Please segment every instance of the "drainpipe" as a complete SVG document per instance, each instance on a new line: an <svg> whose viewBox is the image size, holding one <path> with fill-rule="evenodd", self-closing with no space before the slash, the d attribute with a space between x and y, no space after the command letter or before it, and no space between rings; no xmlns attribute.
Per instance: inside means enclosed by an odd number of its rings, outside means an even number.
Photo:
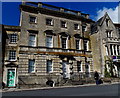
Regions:
<svg viewBox="0 0 120 98"><path fill-rule="evenodd" d="M99 31L99 35L100 45L100 57L101 67L100 71L101 69L101 77L104 77L104 59L103 52L104 54L102 46L103 44L102 36L100 32ZM99 30L100 30L100 29L99 28Z"/></svg>

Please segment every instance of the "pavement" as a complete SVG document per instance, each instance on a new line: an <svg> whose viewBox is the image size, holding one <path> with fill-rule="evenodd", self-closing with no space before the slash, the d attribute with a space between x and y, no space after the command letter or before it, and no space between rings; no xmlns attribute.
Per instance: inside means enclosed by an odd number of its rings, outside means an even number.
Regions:
<svg viewBox="0 0 120 98"><path fill-rule="evenodd" d="M91 86L95 86L97 84L86 84L82 85L74 85L62 86L48 87L34 88L21 89L15 88L6 88L2 90L0 90L0 93L5 92L10 92L21 91L25 91L36 90L49 89L60 88L64 88L77 87L84 87ZM120 82L114 82L112 83L104 83L99 85L106 85L119 84Z"/></svg>

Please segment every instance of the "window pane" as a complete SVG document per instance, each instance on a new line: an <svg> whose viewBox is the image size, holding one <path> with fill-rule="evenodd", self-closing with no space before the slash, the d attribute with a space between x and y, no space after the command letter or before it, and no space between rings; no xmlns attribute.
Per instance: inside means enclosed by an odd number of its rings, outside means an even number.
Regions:
<svg viewBox="0 0 120 98"><path fill-rule="evenodd" d="M30 22L35 23L36 23L36 17L30 16Z"/></svg>
<svg viewBox="0 0 120 98"><path fill-rule="evenodd" d="M76 49L79 49L79 40L76 40Z"/></svg>
<svg viewBox="0 0 120 98"><path fill-rule="evenodd" d="M35 60L29 60L28 72L30 73L35 71Z"/></svg>
<svg viewBox="0 0 120 98"><path fill-rule="evenodd" d="M87 52L88 44L87 43L89 42L85 41L84 42L84 50L86 50Z"/></svg>
<svg viewBox="0 0 120 98"><path fill-rule="evenodd" d="M62 48L65 48L66 50L66 38L62 38Z"/></svg>
<svg viewBox="0 0 120 98"><path fill-rule="evenodd" d="M52 36L47 36L46 39L46 46L48 47L52 47L53 45Z"/></svg>
<svg viewBox="0 0 120 98"><path fill-rule="evenodd" d="M61 22L61 27L66 28L64 27L68 27L67 26L66 22L62 21Z"/></svg>
<svg viewBox="0 0 120 98"><path fill-rule="evenodd" d="M16 51L10 50L9 53L9 60L16 60Z"/></svg>
<svg viewBox="0 0 120 98"><path fill-rule="evenodd" d="M17 41L17 34L11 34L10 37L10 42L12 43L16 43Z"/></svg>
<svg viewBox="0 0 120 98"><path fill-rule="evenodd" d="M77 61L77 68L78 72L81 71L81 62L79 61Z"/></svg>
<svg viewBox="0 0 120 98"><path fill-rule="evenodd" d="M48 73L53 71L52 62L52 60L47 60L47 71Z"/></svg>
<svg viewBox="0 0 120 98"><path fill-rule="evenodd" d="M53 20L51 19L46 19L46 25L53 25Z"/></svg>
<svg viewBox="0 0 120 98"><path fill-rule="evenodd" d="M30 35L29 38L29 46L36 46L36 36L34 35Z"/></svg>
<svg viewBox="0 0 120 98"><path fill-rule="evenodd" d="M79 29L79 25L78 24L74 24L74 29L77 30Z"/></svg>

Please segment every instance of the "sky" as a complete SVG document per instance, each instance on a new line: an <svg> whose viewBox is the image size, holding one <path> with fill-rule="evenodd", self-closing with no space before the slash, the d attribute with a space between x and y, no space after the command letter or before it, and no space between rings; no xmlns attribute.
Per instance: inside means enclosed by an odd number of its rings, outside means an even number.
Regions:
<svg viewBox="0 0 120 98"><path fill-rule="evenodd" d="M80 11L83 13L90 14L90 18L95 21L96 21L103 16L105 12L108 12L109 15L115 24L116 23L118 22L118 7L120 7L120 4L119 6L118 2L44 2L44 3L60 7L62 7L73 10ZM20 2L2 2L2 24L7 25L13 25L18 26L19 24L20 18L20 14L19 5L22 3Z"/></svg>

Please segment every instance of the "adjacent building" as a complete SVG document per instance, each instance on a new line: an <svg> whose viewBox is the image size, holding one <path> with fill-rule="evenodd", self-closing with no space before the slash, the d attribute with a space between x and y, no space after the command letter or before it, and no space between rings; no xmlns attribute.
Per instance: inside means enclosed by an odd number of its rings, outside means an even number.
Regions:
<svg viewBox="0 0 120 98"><path fill-rule="evenodd" d="M119 24L114 24L107 13L105 13L105 15L98 20L93 26L92 24L92 30L90 38L91 40L91 44L93 56L93 60L94 70L95 70L99 71L102 75L102 76L106 75L104 74L107 73L113 74L109 76L120 76L119 72L120 68L120 33ZM104 71L106 70L106 72Z"/></svg>

